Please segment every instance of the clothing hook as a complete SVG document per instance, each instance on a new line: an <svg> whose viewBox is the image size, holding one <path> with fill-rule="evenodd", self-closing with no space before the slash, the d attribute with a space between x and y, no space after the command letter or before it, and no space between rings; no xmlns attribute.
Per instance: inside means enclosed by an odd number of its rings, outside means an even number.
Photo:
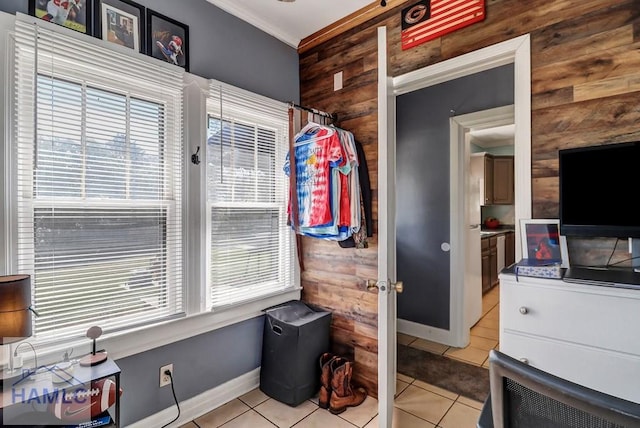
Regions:
<svg viewBox="0 0 640 428"><path fill-rule="evenodd" d="M191 157L191 162L196 165L198 165L200 164L200 160L198 154L199 154L200 146L199 147L198 145L197 150Z"/></svg>

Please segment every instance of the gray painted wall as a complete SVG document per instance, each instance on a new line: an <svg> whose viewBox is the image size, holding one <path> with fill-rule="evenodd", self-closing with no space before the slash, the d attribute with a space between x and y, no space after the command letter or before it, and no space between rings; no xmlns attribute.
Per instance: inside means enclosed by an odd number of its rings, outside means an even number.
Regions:
<svg viewBox="0 0 640 428"><path fill-rule="evenodd" d="M213 78L282 101L299 101L298 55L296 50L250 25L217 8L204 0L138 0L141 5L153 7L156 11L189 25L190 39L190 72L206 78ZM122 370L123 397L121 411L122 422L125 426L174 405L171 387L158 388L159 367L169 363L174 364L176 394L180 402L255 369L260 366L264 317L259 317L244 322L116 361ZM28 12L28 0L0 0L0 11L9 13Z"/></svg>
<svg viewBox="0 0 640 428"><path fill-rule="evenodd" d="M299 101L299 67L297 50L251 25L220 9L205 0L137 0L136 2L189 26L190 72L206 78L212 78L282 101ZM17 11L28 14L28 0L0 0L0 11L14 14Z"/></svg>
<svg viewBox="0 0 640 428"><path fill-rule="evenodd" d="M174 387L179 401L185 400L255 369L260 366L264 318L261 316L241 323L174 343L143 353L117 360L122 371L121 380L123 389L121 415L124 426L132 423L172 406L177 414L171 387L159 388L159 368L164 365L174 363Z"/></svg>
<svg viewBox="0 0 640 428"><path fill-rule="evenodd" d="M405 283L405 291L398 295L398 318L442 329L448 330L450 317L450 253L442 251L440 247L443 242L450 242L449 145L450 134L449 119L452 115L460 115L506 105L514 103L514 73L512 64L409 93L397 97L397 183L396 187L397 203L396 223L397 233L397 262L398 278Z"/></svg>

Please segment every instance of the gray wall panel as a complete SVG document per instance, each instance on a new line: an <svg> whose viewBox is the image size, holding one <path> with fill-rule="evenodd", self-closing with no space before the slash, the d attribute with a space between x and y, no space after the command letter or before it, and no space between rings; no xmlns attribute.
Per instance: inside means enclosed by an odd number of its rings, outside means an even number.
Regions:
<svg viewBox="0 0 640 428"><path fill-rule="evenodd" d="M450 317L450 273L449 269L450 253L442 251L440 246L444 242L450 242L449 153L449 117L506 105L513 104L514 80L513 65L506 65L501 67L402 95L397 98L397 259L398 279L405 283L405 291L398 296L398 318L448 330Z"/></svg>
<svg viewBox="0 0 640 428"><path fill-rule="evenodd" d="M17 12L28 13L28 0L2 0L0 3L0 11L9 13L14 14Z"/></svg>
<svg viewBox="0 0 640 428"><path fill-rule="evenodd" d="M117 360L122 372L121 376L123 392L122 401L122 419L125 426L172 406L176 410L170 385L159 389L159 368L171 362L174 366L174 386L178 400L183 401L255 369L260 366L264 317L262 316L221 329L167 345L150 351Z"/></svg>

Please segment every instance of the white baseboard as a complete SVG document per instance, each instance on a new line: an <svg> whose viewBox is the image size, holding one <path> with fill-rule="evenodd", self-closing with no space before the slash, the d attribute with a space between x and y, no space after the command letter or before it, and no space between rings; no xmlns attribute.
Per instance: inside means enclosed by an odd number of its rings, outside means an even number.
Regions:
<svg viewBox="0 0 640 428"><path fill-rule="evenodd" d="M249 392L259 386L260 372L260 368L242 375L216 387L184 401L180 402L181 413L180 418L167 427L178 427L218 407ZM160 427L175 417L177 410L175 405L127 426L127 428L137 428Z"/></svg>
<svg viewBox="0 0 640 428"><path fill-rule="evenodd" d="M454 338L451 331L438 328L402 319L397 319L397 331L401 333L443 344L450 346L456 346Z"/></svg>

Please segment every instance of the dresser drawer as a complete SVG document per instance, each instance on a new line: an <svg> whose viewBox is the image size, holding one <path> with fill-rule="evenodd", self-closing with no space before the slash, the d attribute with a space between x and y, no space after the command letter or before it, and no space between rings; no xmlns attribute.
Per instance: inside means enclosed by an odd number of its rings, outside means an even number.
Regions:
<svg viewBox="0 0 640 428"><path fill-rule="evenodd" d="M635 380L640 379L640 357L594 348L553 341L547 339L521 335L515 333L503 332L500 339L500 351L517 359L526 359L528 364L539 369L581 385L638 403L640 403L640 388Z"/></svg>
<svg viewBox="0 0 640 428"><path fill-rule="evenodd" d="M509 281L501 286L500 307L501 328L507 331L522 332L573 343L581 344L634 354L640 356L640 340L636 340L640 326L640 292L633 298L629 298L629 293L622 297L605 293L607 288L597 287L592 293L583 287L574 287L570 284L555 287L535 286L526 285Z"/></svg>

